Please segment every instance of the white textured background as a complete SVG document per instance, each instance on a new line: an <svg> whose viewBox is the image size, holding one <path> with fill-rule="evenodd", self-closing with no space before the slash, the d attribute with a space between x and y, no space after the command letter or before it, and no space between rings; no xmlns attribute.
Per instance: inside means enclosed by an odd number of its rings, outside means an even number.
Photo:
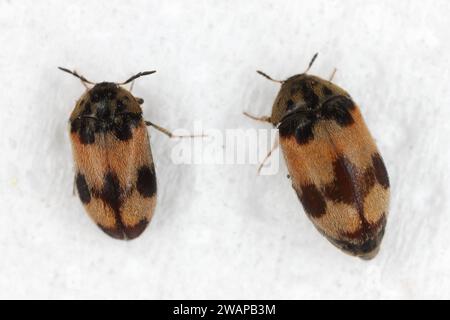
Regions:
<svg viewBox="0 0 450 320"><path fill-rule="evenodd" d="M0 137L0 298L407 298L450 298L450 186L450 173L450 93L450 5L449 1L152 1L0 1L0 84L1 88ZM172 165L169 150L176 143L153 131L151 141L158 174L159 196L155 217L146 232L135 241L121 242L108 238L90 221L77 198L72 196L73 168L66 121L83 88L77 80L55 69L59 65L77 69L92 81L120 81L141 70L158 69L158 73L137 82L133 93L144 98L145 117L169 128L190 128L195 120L202 120L205 126L218 129L264 127L241 116L242 109L261 115L269 112L278 87L254 73L259 68L280 79L303 71L314 52L321 52L311 72L325 78L337 66L335 82L348 90L359 104L385 160L392 184L392 201L387 230L379 257L369 263L343 254L321 237L306 217L286 177L287 172L283 163L279 175L258 177L253 165Z"/></svg>

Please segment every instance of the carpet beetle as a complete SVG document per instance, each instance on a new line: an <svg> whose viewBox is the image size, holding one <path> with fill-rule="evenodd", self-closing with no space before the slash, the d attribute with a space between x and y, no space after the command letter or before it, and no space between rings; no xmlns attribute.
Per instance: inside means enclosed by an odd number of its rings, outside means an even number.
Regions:
<svg viewBox="0 0 450 320"><path fill-rule="evenodd" d="M94 83L73 71L60 67L59 69L69 73L80 79L86 90L77 102L69 120L70 126L70 136L75 164L75 186L79 197L87 212L97 225L107 234L114 238L121 239L133 239L137 237L144 231L151 219L156 205L157 185L154 165L146 126L151 125L170 137L174 137L169 131L148 121L144 121L141 106L143 99L134 97L131 93L134 80L140 77L154 73L155 71L140 72L123 83L102 82ZM130 92L121 86L131 82Z"/></svg>
<svg viewBox="0 0 450 320"><path fill-rule="evenodd" d="M334 72L329 81L307 74L318 54L315 54L306 71L282 81L275 80L259 70L258 73L271 80L281 84L281 88L274 102L271 115L264 117L257 117L244 113L253 119L269 122L279 130L279 141L294 189L307 215L321 234L325 236L332 244L349 254L365 259L371 259L377 254L384 234L388 214L389 194L389 179L383 160L357 106L347 92L331 82Z"/></svg>

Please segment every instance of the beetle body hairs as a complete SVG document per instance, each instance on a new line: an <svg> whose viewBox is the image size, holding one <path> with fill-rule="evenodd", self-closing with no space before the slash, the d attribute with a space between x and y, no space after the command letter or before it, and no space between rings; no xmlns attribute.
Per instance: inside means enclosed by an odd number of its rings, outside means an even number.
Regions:
<svg viewBox="0 0 450 320"><path fill-rule="evenodd" d="M369 260L377 255L385 231L389 201L389 179L383 160L357 106L346 91L334 84L330 81L306 74L317 56L316 53L305 72L282 81L274 80L262 72L257 71L268 79L281 83L281 88L274 102L271 116L267 117L254 118L272 123L279 131L279 141L294 189L307 215L317 229L334 245L348 254Z"/></svg>
<svg viewBox="0 0 450 320"><path fill-rule="evenodd" d="M87 212L97 225L107 234L114 238L121 239L133 239L137 237L144 231L151 219L156 205L157 185L154 165L146 126L152 124L143 120L141 105L143 100L135 97L121 86L134 81L138 77L151 74L156 71L151 71L139 73L122 83L113 83L109 82L93 83L73 71L63 68L58 68L79 78L86 88L86 92L79 98L70 117L70 136L75 164L75 184L78 195ZM90 89L88 84L93 85Z"/></svg>

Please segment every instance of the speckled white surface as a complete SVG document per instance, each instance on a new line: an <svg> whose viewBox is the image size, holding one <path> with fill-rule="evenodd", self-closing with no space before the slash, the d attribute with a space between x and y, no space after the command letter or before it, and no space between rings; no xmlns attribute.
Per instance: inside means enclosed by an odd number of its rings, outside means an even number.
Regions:
<svg viewBox="0 0 450 320"><path fill-rule="evenodd" d="M446 1L194 1L26 1L0 1L0 82L1 88L0 147L0 298L435 298L450 298L450 207L449 198L450 74L450 3ZM258 177L253 165L172 165L169 153L174 142L151 130L160 193L154 219L145 233L135 241L121 242L106 237L87 217L78 199L72 196L73 167L66 122L76 99L84 90L77 80L56 70L57 65L75 68L94 81L120 81L140 70L157 69L159 73L136 82L134 93L145 98L144 116L170 128L190 127L195 120L202 120L206 127L218 129L264 127L241 116L244 109L257 114L268 114L278 87L254 73L259 68L280 79L302 71L314 52L321 52L311 72L326 78L335 66L339 69L334 81L348 90L359 104L385 160L392 184L392 203L386 236L379 256L370 263L344 255L328 243L308 221L286 177L286 169L283 163L279 175Z"/></svg>

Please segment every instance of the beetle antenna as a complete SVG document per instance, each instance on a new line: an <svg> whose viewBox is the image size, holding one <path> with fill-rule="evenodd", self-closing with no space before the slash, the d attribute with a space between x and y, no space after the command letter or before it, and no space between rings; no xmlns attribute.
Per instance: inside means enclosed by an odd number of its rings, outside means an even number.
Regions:
<svg viewBox="0 0 450 320"><path fill-rule="evenodd" d="M332 73L329 78L330 83L333 79L337 71L337 68L334 68Z"/></svg>
<svg viewBox="0 0 450 320"><path fill-rule="evenodd" d="M318 53L315 53L310 62L307 69L304 72L305 74L309 71L316 59L318 55Z"/></svg>
<svg viewBox="0 0 450 320"><path fill-rule="evenodd" d="M156 70L152 70L154 71L148 71L140 72L137 74L133 76L124 82L118 84L120 85L124 85L129 83L138 78L142 76L144 76L152 74L156 72Z"/></svg>
<svg viewBox="0 0 450 320"><path fill-rule="evenodd" d="M86 84L86 83L95 85L94 84L96 83L91 82L81 75L79 75L76 71L72 71L68 69L62 67L58 67L60 70L68 73L80 79L84 86L87 87Z"/></svg>
<svg viewBox="0 0 450 320"><path fill-rule="evenodd" d="M257 73L268 79L268 80L282 84L286 81L283 80L276 80L270 77L270 76L263 72L259 70L257 70Z"/></svg>

